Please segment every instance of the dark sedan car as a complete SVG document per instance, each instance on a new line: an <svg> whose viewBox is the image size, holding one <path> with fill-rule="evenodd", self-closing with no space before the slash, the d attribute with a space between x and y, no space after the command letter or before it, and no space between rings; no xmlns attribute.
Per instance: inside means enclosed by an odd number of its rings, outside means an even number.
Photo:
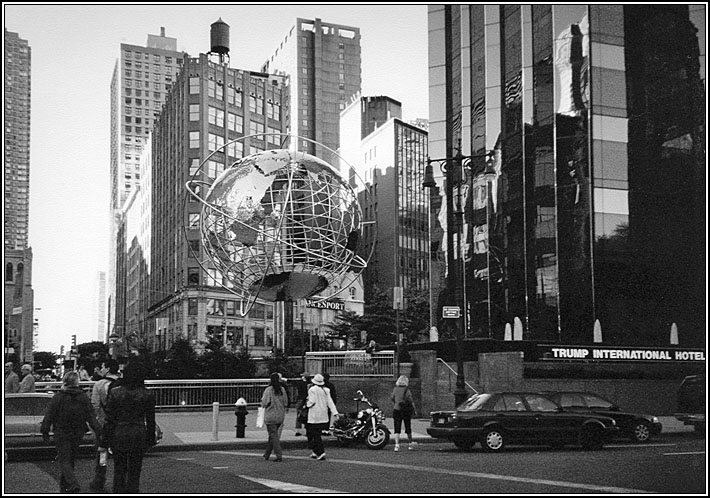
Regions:
<svg viewBox="0 0 710 498"><path fill-rule="evenodd" d="M436 411L431 413L431 422L427 432L431 437L449 439L458 447L464 449L470 449L479 441L485 451L496 452L500 451L508 444L547 444L554 447L560 447L566 444L579 444L585 449L600 449L618 429L613 418L598 415L569 412L543 394L528 392L498 392L494 393L473 394L454 411Z"/></svg>
<svg viewBox="0 0 710 498"><path fill-rule="evenodd" d="M4 436L5 450L11 452L54 448L54 442L47 443L43 441L40 426L53 395L49 393L15 393L13 394L5 394L4 401ZM81 448L94 448L94 438L87 426L87 431L81 444Z"/></svg>
<svg viewBox="0 0 710 498"><path fill-rule="evenodd" d="M550 398L557 402L564 408L569 411L599 414L614 418L619 428L619 435L630 438L633 442L647 442L651 437L660 434L662 430L662 425L657 417L645 414L622 411L619 406L595 394L586 392L555 392L549 394Z"/></svg>
<svg viewBox="0 0 710 498"><path fill-rule="evenodd" d="M55 445L52 440L48 443L44 441L40 430L40 426L53 395L52 393L9 393L4 396L4 441L5 451L14 454L31 450L35 452L53 449ZM82 450L92 451L94 447L94 436L88 427L80 446ZM163 434L161 429L156 423L156 441L160 442Z"/></svg>

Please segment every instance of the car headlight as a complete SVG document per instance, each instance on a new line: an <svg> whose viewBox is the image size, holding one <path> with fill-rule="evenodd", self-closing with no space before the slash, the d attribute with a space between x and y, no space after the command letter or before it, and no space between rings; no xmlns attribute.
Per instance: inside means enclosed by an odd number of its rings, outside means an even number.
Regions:
<svg viewBox="0 0 710 498"><path fill-rule="evenodd" d="M655 416L653 416L651 420L652 422L652 423L656 424L659 423L659 419Z"/></svg>

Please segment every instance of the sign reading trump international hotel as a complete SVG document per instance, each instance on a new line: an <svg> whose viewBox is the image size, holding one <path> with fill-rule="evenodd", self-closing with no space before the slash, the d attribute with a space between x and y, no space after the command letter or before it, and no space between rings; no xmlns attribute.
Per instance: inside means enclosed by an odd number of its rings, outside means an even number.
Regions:
<svg viewBox="0 0 710 498"><path fill-rule="evenodd" d="M345 310L345 302L329 301L319 301L308 299L306 299L306 307L309 308L325 309L341 311Z"/></svg>
<svg viewBox="0 0 710 498"><path fill-rule="evenodd" d="M609 361L673 361L684 362L705 361L705 354L704 350L643 348L619 347L598 347L560 346L538 345L539 350L545 360L586 360Z"/></svg>

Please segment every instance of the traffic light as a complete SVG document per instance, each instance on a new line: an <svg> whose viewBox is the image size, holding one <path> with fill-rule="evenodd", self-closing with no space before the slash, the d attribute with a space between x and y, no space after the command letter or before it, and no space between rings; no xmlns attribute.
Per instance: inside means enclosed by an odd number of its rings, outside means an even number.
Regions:
<svg viewBox="0 0 710 498"><path fill-rule="evenodd" d="M61 345L60 348L60 356L64 356L64 345Z"/></svg>
<svg viewBox="0 0 710 498"><path fill-rule="evenodd" d="M76 335L72 335L72 339L71 352L74 354L78 353L77 352Z"/></svg>

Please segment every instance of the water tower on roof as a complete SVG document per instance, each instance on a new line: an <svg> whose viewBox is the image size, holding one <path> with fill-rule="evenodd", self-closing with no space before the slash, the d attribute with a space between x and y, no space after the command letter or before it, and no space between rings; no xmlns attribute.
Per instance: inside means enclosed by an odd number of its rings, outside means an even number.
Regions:
<svg viewBox="0 0 710 498"><path fill-rule="evenodd" d="M210 39L210 51L207 55L218 54L220 63L224 63L229 57L229 32L230 28L228 24L223 21L220 17L217 21L211 24Z"/></svg>

